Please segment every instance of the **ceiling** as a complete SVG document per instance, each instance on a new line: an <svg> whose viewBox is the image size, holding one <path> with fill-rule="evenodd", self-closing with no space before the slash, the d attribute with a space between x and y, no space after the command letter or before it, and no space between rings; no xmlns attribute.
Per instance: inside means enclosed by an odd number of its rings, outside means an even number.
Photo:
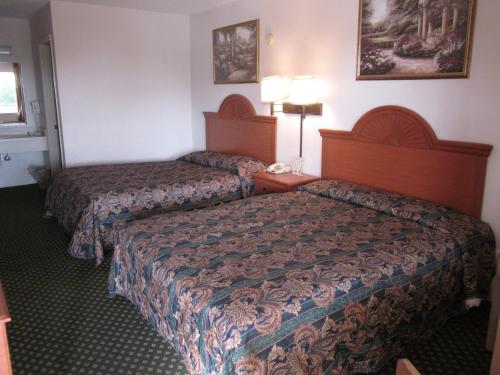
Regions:
<svg viewBox="0 0 500 375"><path fill-rule="evenodd" d="M201 12L236 0L64 0L64 1L85 3L99 5L112 6L161 12L176 13L189 15ZM48 0L0 0L0 17L29 18L50 1Z"/></svg>

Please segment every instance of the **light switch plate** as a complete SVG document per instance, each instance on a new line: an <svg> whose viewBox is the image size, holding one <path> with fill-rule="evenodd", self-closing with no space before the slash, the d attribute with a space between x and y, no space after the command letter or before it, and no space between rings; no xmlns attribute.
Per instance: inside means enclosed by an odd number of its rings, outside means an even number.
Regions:
<svg viewBox="0 0 500 375"><path fill-rule="evenodd" d="M38 101L32 101L31 103L32 109L34 114L40 114L40 106Z"/></svg>

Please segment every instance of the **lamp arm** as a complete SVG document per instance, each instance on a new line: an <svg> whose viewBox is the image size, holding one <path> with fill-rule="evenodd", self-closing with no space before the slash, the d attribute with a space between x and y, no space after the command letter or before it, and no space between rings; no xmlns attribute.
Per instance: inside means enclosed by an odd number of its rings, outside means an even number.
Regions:
<svg viewBox="0 0 500 375"><path fill-rule="evenodd" d="M283 110L277 110L276 107L277 105L279 109L281 105L281 108L283 108L283 104L274 102L271 102L270 105L270 116L274 116L277 113L284 113L284 111Z"/></svg>
<svg viewBox="0 0 500 375"><path fill-rule="evenodd" d="M300 148L299 157L302 158L302 152L303 134L303 123L305 119L306 115L306 106L304 105L301 106L300 123Z"/></svg>

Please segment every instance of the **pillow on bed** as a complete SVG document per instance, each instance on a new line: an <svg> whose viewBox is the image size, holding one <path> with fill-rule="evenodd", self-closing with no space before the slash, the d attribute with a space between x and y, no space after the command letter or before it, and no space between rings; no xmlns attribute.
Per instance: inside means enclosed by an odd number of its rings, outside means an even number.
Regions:
<svg viewBox="0 0 500 375"><path fill-rule="evenodd" d="M446 233L467 232L476 232L484 234L491 234L491 228L486 224L477 219L437 203L427 201L352 183L336 180L322 180L299 187L298 191L304 191L326 197L344 201L387 213L387 214L406 219L411 220L436 229Z"/></svg>
<svg viewBox="0 0 500 375"><path fill-rule="evenodd" d="M243 195L245 197L252 195L254 191L254 182L252 177L252 173L264 171L267 167L266 164L261 161L251 157L240 156L215 152L205 151L199 151L190 153L179 158L177 160L189 162L205 166L228 170L239 176L241 182Z"/></svg>
<svg viewBox="0 0 500 375"><path fill-rule="evenodd" d="M391 207L403 197L401 195L371 188L366 186L359 185L338 180L322 180L299 187L299 190L308 192L322 196L356 204L391 214Z"/></svg>

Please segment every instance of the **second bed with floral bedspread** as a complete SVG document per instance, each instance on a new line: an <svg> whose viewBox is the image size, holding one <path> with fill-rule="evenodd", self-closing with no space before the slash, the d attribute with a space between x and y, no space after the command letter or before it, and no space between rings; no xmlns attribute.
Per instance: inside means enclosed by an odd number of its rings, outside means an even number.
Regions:
<svg viewBox="0 0 500 375"><path fill-rule="evenodd" d="M109 282L109 294L126 296L181 356L190 374L346 374L375 371L400 350L402 342L426 334L447 316L448 310L458 299L485 293L493 270L495 240L488 225L439 205L336 181L322 181L307 185L298 192L260 196L194 212L166 214L122 225L116 232L115 249Z"/></svg>
<svg viewBox="0 0 500 375"><path fill-rule="evenodd" d="M194 152L173 161L90 166L65 169L56 176L47 193L46 209L49 214L55 215L66 231L73 233L69 249L70 254L79 258L96 258L98 263L102 261L104 248L112 246L112 226L119 221L147 217L160 212L198 208L250 196L254 187L251 173L265 169L265 165L261 162L251 158L211 152Z"/></svg>

